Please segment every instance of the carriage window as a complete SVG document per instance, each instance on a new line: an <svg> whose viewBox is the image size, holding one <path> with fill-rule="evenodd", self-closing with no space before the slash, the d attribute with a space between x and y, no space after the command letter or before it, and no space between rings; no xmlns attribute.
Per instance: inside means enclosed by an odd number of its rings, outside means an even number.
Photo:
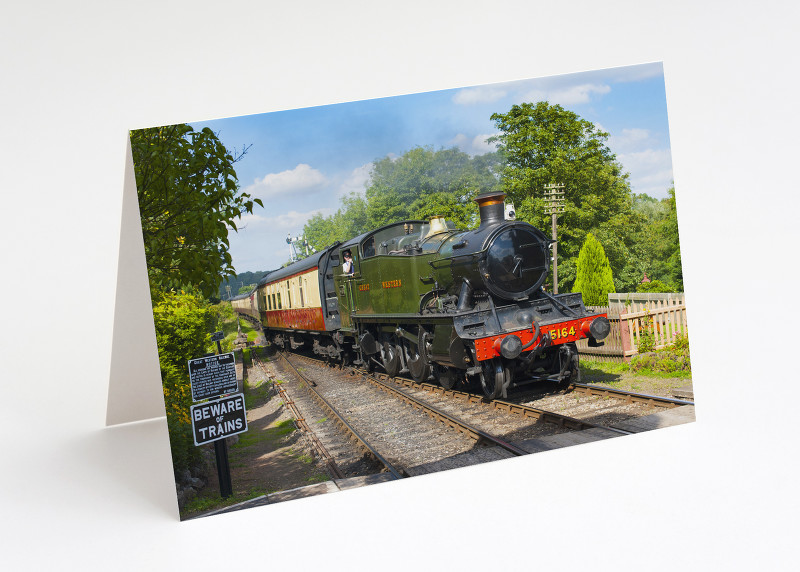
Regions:
<svg viewBox="0 0 800 572"><path fill-rule="evenodd" d="M271 310L272 310L271 296L267 296L268 309Z"/></svg>
<svg viewBox="0 0 800 572"><path fill-rule="evenodd" d="M291 292L290 283L287 279L286 285L287 293L287 308L291 308L292 307L291 298Z"/></svg>
<svg viewBox="0 0 800 572"><path fill-rule="evenodd" d="M304 301L303 286L302 280L300 280L299 283L300 306L300 307L304 307L305 305Z"/></svg>
<svg viewBox="0 0 800 572"><path fill-rule="evenodd" d="M277 303L278 309L282 309L281 300L281 294L279 291L277 294Z"/></svg>

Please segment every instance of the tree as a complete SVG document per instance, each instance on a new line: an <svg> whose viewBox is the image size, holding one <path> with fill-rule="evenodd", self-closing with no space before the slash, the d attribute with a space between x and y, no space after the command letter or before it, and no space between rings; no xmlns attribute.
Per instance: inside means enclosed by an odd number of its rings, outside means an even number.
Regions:
<svg viewBox="0 0 800 572"><path fill-rule="evenodd" d="M398 158L386 157L374 163L370 183L366 190L368 224L371 229L406 219L422 219L437 215L445 216L462 228L474 226L478 219L478 210L471 200L480 193L498 187L499 158L495 152L473 158L456 148L434 150L430 147L417 147L408 151Z"/></svg>
<svg viewBox="0 0 800 572"><path fill-rule="evenodd" d="M303 231L303 237L318 251L338 241L344 241L368 231L366 208L367 209L366 199L357 193L351 193L341 199L342 207L333 215L326 217L319 213L315 214L306 224Z"/></svg>
<svg viewBox="0 0 800 572"><path fill-rule="evenodd" d="M590 232L586 237L584 244L580 250L577 262L577 276L573 290L583 295L583 300L585 305L606 306L608 299L607 294L615 291L611 267L602 245Z"/></svg>
<svg viewBox="0 0 800 572"><path fill-rule="evenodd" d="M549 183L562 183L565 187L565 211L558 219L559 291L567 291L576 279L576 256L589 231L601 237L608 246L608 257L615 274L626 277L617 286L624 288L635 286L634 273L624 271L636 242L636 232L640 229L644 218L632 210L632 196L626 174L606 144L609 135L573 112L546 102L516 104L505 114L494 113L491 118L502 132L489 140L499 144L498 151L507 161L501 175L503 188L516 207L517 217L543 229L550 228L550 216L544 214L543 188Z"/></svg>
<svg viewBox="0 0 800 572"><path fill-rule="evenodd" d="M498 187L499 157L495 152L473 157L454 148L435 151L429 147L415 147L399 157L384 157L373 164L369 183L364 196L353 192L342 199L342 207L333 215L327 217L317 214L304 227L304 237L318 250L338 241L343 241L387 224L408 219L428 219L433 216L443 216L462 228L476 227L478 220L478 208L471 200L478 194Z"/></svg>
<svg viewBox="0 0 800 572"><path fill-rule="evenodd" d="M215 134L208 127L197 133L190 125L181 124L131 131L130 135L147 263L151 286L164 289L195 288L207 296L214 295L224 277L235 274L229 249L228 229L237 231L236 220L246 213L252 213L255 204L263 206L261 200L240 192L237 178L233 165L236 161Z"/></svg>
<svg viewBox="0 0 800 572"><path fill-rule="evenodd" d="M196 296L183 293L163 292L156 291L153 301L153 312L166 411L174 469L176 473L197 463L199 459L199 449L194 445L189 414L192 401L187 362L190 359L203 356L210 338L207 332L212 331L213 315L204 301Z"/></svg>

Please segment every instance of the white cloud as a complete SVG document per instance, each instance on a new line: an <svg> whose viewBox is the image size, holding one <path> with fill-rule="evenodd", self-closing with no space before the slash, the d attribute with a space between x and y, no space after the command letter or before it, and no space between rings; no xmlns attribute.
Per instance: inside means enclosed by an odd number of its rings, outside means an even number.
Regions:
<svg viewBox="0 0 800 572"><path fill-rule="evenodd" d="M244 191L263 200L281 196L290 193L312 193L322 190L329 181L324 174L306 164L299 164L294 169L265 175L262 179L256 179L253 184L245 188Z"/></svg>
<svg viewBox="0 0 800 572"><path fill-rule="evenodd" d="M630 181L633 192L638 193L644 193L657 198L665 198L673 180L673 175L670 149L645 149L641 151L619 154L617 158L623 166L630 174Z"/></svg>
<svg viewBox="0 0 800 572"><path fill-rule="evenodd" d="M470 105L484 103L490 103L501 99L507 95L506 91L495 86L479 86L481 87L468 88L462 89L455 93L452 99L455 104L460 105Z"/></svg>
<svg viewBox="0 0 800 572"><path fill-rule="evenodd" d="M488 144L487 139L497 134L481 134L470 138L462 133L460 133L447 143L458 147L462 151L472 156L484 154L495 151L497 147L496 143Z"/></svg>
<svg viewBox="0 0 800 572"><path fill-rule="evenodd" d="M533 102L540 101L548 101L554 104L560 104L566 106L587 103L590 101L593 95L603 95L609 93L611 90L610 86L603 84L596 84L585 83L577 85L555 86L548 88L531 90L522 95L522 100Z"/></svg>
<svg viewBox="0 0 800 572"><path fill-rule="evenodd" d="M649 130L638 128L632 128L628 129L623 129L620 135L610 135L608 141L608 145L611 150L618 154L635 152L647 147L655 145L656 143Z"/></svg>
<svg viewBox="0 0 800 572"><path fill-rule="evenodd" d="M370 172L374 163L370 162L363 165L352 170L342 182L337 191L337 196L342 197L354 192L363 195L370 178Z"/></svg>
<svg viewBox="0 0 800 572"><path fill-rule="evenodd" d="M324 216L328 216L334 213L336 209L330 208L320 208L309 211L301 212L293 210L283 214L271 217L257 214L248 214L241 217L241 222L236 224L240 229L245 228L252 231L256 231L267 230L271 233L291 232L294 234L298 233L305 225L308 220L318 213L320 213Z"/></svg>

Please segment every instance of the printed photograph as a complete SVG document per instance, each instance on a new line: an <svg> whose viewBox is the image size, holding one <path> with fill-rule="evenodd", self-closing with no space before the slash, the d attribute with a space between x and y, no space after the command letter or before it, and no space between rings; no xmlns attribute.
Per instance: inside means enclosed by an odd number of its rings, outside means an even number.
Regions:
<svg viewBox="0 0 800 572"><path fill-rule="evenodd" d="M469 471L471 466L649 431L695 421L688 325L676 205L681 196L673 181L664 72L660 62L626 67L132 130L130 135L178 504L182 520L268 505L450 470Z"/></svg>

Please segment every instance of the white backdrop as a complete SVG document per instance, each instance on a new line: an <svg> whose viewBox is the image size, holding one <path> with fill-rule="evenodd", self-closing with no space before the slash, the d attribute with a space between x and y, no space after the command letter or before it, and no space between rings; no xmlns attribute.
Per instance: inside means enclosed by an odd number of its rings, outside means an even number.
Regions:
<svg viewBox="0 0 800 572"><path fill-rule="evenodd" d="M375 2L233 3L142 0L135 3L18 3L4 7L0 27L2 241L4 245L0 426L4 437L0 481L0 564L6 569L211 569L223 564L360 570L445 567L473 570L503 570L528 559L533 566L560 565L602 570L788 568L799 505L795 479L797 444L791 421L796 366L791 352L798 315L795 297L796 184L798 9L785 2L747 3L675 1L655 9L637 1L581 2ZM642 63L664 61L698 417L695 424L473 468L184 523L179 523L164 420L105 429L126 138L129 129Z"/></svg>

